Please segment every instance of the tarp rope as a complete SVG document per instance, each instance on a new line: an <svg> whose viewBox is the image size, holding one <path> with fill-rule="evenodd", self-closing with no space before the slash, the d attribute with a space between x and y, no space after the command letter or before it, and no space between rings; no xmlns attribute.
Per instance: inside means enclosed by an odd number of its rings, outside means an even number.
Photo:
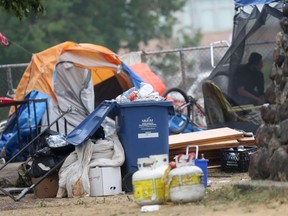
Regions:
<svg viewBox="0 0 288 216"><path fill-rule="evenodd" d="M0 31L0 43L4 46L8 46L9 43L7 38L3 35L2 34Z"/></svg>

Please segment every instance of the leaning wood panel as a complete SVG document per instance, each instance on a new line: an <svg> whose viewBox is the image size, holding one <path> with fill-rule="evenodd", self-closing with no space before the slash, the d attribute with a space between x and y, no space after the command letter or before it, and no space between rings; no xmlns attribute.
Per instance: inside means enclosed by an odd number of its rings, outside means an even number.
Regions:
<svg viewBox="0 0 288 216"><path fill-rule="evenodd" d="M169 149L173 149L187 146L188 145L196 145L213 143L218 142L223 142L231 140L235 140L240 139L244 137L243 132L242 132L226 127L223 128L213 129L195 132L180 134L174 135L170 135L169 138Z"/></svg>

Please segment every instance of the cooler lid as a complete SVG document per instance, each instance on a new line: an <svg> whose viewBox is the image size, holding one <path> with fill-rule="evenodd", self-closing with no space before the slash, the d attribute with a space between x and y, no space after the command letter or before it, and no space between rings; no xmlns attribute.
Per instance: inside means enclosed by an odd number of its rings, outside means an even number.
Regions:
<svg viewBox="0 0 288 216"><path fill-rule="evenodd" d="M97 108L92 112L77 126L66 136L66 141L71 144L76 145L76 146L81 144L85 141L89 139L97 130L98 129L105 118L112 110L116 105L116 101L114 100L105 100L97 106Z"/></svg>

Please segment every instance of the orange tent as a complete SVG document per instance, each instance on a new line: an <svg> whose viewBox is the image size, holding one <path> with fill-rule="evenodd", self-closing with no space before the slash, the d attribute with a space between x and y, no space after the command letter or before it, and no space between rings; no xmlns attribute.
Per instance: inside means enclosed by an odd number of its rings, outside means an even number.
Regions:
<svg viewBox="0 0 288 216"><path fill-rule="evenodd" d="M55 67L59 61L70 61L81 68L86 68L92 71L91 75L93 80L94 85L111 77L116 76L124 90L132 87L128 77L123 73L117 73L118 69L121 64L121 61L115 53L104 47L91 44L78 44L71 42L65 42L33 55L32 59L29 65L26 69L16 90L15 100L22 100L27 94L33 90L36 90L44 93L48 95L56 102L57 102L53 89L52 80Z"/></svg>

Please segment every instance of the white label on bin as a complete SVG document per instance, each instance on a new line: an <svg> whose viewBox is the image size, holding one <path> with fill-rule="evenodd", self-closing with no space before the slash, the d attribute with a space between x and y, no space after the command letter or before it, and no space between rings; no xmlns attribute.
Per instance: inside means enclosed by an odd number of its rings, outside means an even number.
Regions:
<svg viewBox="0 0 288 216"><path fill-rule="evenodd" d="M138 134L138 138L140 139L145 138L155 138L159 137L159 133L140 133L142 134Z"/></svg>
<svg viewBox="0 0 288 216"><path fill-rule="evenodd" d="M145 118L147 119L142 119L141 123L139 125L139 129L143 131L145 131L150 130L148 131L155 130L157 128L157 124L154 123L154 119L150 117Z"/></svg>

